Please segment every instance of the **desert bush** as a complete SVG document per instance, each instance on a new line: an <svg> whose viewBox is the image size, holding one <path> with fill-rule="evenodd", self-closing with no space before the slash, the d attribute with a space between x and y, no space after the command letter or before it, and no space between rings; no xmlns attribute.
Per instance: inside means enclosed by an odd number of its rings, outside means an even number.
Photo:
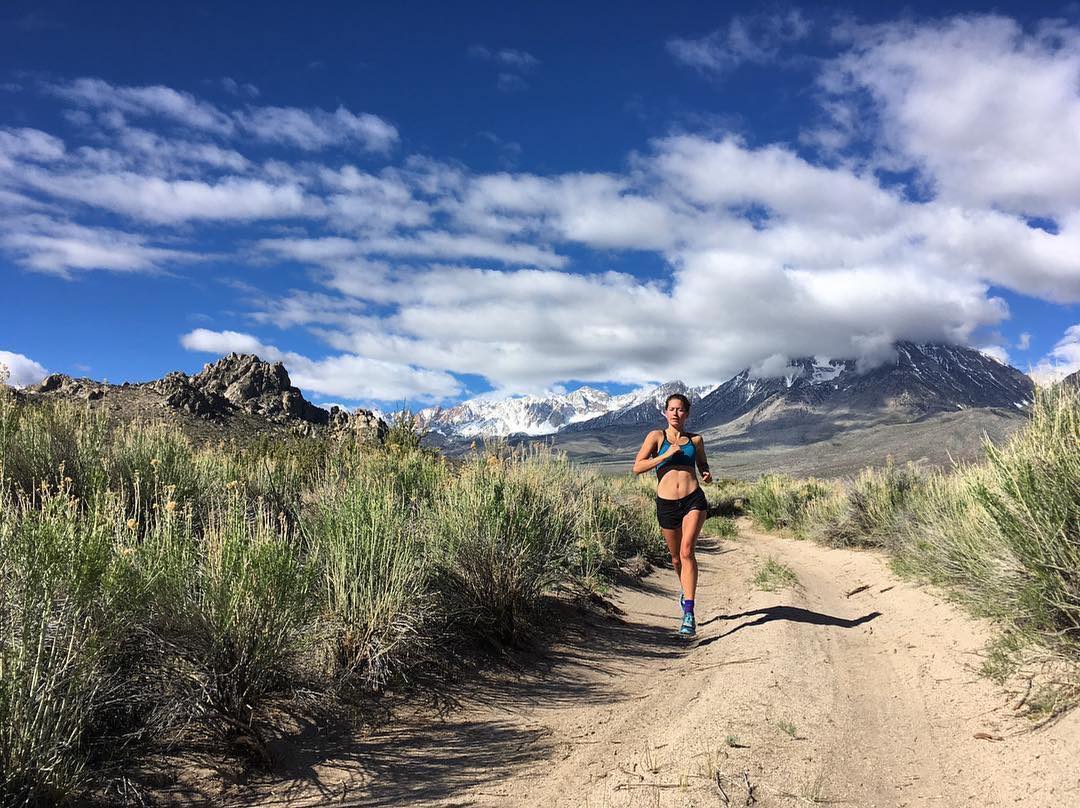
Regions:
<svg viewBox="0 0 1080 808"><path fill-rule="evenodd" d="M190 706L198 710L204 708L240 732L254 732L255 711L265 697L284 688L295 678L293 664L303 652L303 630L310 624L313 602L309 596L313 577L309 564L290 537L284 521L261 503L249 503L234 491L225 491L212 506L202 534L193 532L191 513L160 508L135 555L143 557L137 562L154 594L149 619L156 633L167 639L177 664L193 689Z"/></svg>
<svg viewBox="0 0 1080 808"><path fill-rule="evenodd" d="M543 462L509 462L490 453L467 461L441 496L432 503L427 522L436 592L442 610L459 632L494 647L517 645L531 633L541 596L564 577L575 532L575 518L571 504L563 501L560 490L547 487Z"/></svg>
<svg viewBox="0 0 1080 808"><path fill-rule="evenodd" d="M418 497L417 474L410 473L397 477L367 472L340 485L330 479L316 492L303 524L306 545L318 568L318 586L322 603L323 629L327 634L326 658L332 675L348 681L357 679L373 689L385 685L397 671L404 670L425 646L424 629L433 619L430 593L426 591L426 573L422 538L419 532L417 499L426 500L431 494L430 488Z"/></svg>
<svg viewBox="0 0 1080 808"><path fill-rule="evenodd" d="M126 612L122 588L118 586L109 524L98 508L85 517L67 482L54 487L42 482L32 495L8 489L0 495L0 657L0 802L13 805L60 804L75 797L87 777L85 758L95 738L89 737L115 695L105 657L116 635L124 631Z"/></svg>
<svg viewBox="0 0 1080 808"><path fill-rule="evenodd" d="M67 401L46 402L32 406L20 403L11 390L0 386L0 473L6 489L20 492L35 497L43 482L55 489L63 483L75 497L86 500L105 487L107 474L103 466L109 437L106 419L83 404Z"/></svg>
<svg viewBox="0 0 1080 808"><path fill-rule="evenodd" d="M912 465L897 468L891 460L881 469L865 468L850 484L834 487L828 496L818 498L808 504L804 519L804 534L836 546L883 546L895 541L900 532L913 500L921 490L923 479Z"/></svg>
<svg viewBox="0 0 1080 808"><path fill-rule="evenodd" d="M805 523L805 516L808 505L815 500L827 496L831 491L830 486L817 480L812 479L797 481L785 476L768 474L761 477L751 488L748 510L756 522L767 530L780 529L798 530Z"/></svg>
<svg viewBox="0 0 1080 808"><path fill-rule="evenodd" d="M976 492L990 481L988 467L980 465L959 467L951 473L936 473L928 476L910 503L907 521L889 547L896 552L899 569L944 587L978 614L1014 621L1018 617L1020 606L1018 596L1023 586L1024 575L1022 566L1000 534L990 515L979 500Z"/></svg>
<svg viewBox="0 0 1080 808"><path fill-rule="evenodd" d="M974 493L1004 543L1025 573L1019 597L1025 615L1035 630L1080 652L1080 394L1075 387L1059 385L1036 395L1030 425L1000 447L987 443L987 474L975 482Z"/></svg>

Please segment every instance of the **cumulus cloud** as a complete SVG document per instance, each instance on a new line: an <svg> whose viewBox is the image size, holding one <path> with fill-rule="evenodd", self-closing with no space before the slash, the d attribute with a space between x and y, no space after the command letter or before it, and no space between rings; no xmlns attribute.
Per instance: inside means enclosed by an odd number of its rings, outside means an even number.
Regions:
<svg viewBox="0 0 1080 808"><path fill-rule="evenodd" d="M1028 332L1022 332L1019 336L1016 348L1022 351L1026 351L1030 348L1031 334Z"/></svg>
<svg viewBox="0 0 1080 808"><path fill-rule="evenodd" d="M233 331L216 332L205 329L197 329L181 336L181 344L189 350L222 355L232 352L253 353L267 361L280 361L286 366L293 384L306 391L354 400L429 403L459 394L462 389L460 383L449 373L431 370L406 362L388 362L352 354L344 354L315 361L298 353L281 351L274 346L263 343L252 335Z"/></svg>
<svg viewBox="0 0 1080 808"><path fill-rule="evenodd" d="M4 378L7 384L16 388L20 388L40 382L49 372L39 363L21 354L0 349L0 378Z"/></svg>
<svg viewBox="0 0 1080 808"><path fill-rule="evenodd" d="M785 47L806 37L811 29L811 24L796 8L783 13L734 16L726 28L721 28L701 38L673 38L667 42L667 49L679 62L706 72L724 73L744 63L761 64L777 60Z"/></svg>
<svg viewBox="0 0 1080 808"><path fill-rule="evenodd" d="M1022 215L1055 217L1074 216L1080 191L1080 29L1055 22L1044 23L1028 34L1015 20L998 16L960 16L936 22L908 22L849 28L850 49L831 63L821 80L837 106L857 104L864 93L875 102L859 119L868 121L877 159L887 166L916 169L938 200L978 208L995 208Z"/></svg>

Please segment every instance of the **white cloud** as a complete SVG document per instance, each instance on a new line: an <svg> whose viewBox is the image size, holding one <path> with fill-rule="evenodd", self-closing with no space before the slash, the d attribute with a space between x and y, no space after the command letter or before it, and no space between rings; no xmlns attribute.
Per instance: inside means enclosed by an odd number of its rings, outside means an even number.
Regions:
<svg viewBox="0 0 1080 808"><path fill-rule="evenodd" d="M86 171L67 173L53 173L25 167L19 178L24 184L53 196L96 206L137 219L161 223L172 223L195 220L242 220L312 216L321 211L320 203L307 197L299 187L287 183L273 184L257 179L229 176L214 182L191 180L172 180L129 172L97 173Z"/></svg>
<svg viewBox="0 0 1080 808"><path fill-rule="evenodd" d="M294 352L283 352L274 346L263 343L251 335L233 331L216 332L197 328L181 337L181 344L189 350L225 355L230 352L254 353L264 360L284 362L294 386L323 395L359 400L398 401L429 403L460 394L462 387L449 373L425 369L410 363L388 362L347 353L316 361Z"/></svg>
<svg viewBox="0 0 1080 808"><path fill-rule="evenodd" d="M472 46L469 50L470 56L477 59L491 61L508 68L524 71L532 70L540 64L540 60L526 51L508 48L493 50L483 46Z"/></svg>
<svg viewBox="0 0 1080 808"><path fill-rule="evenodd" d="M878 148L878 160L892 167L917 169L939 200L966 206L999 209L1018 214L1055 217L1074 213L1080 188L1080 28L1046 22L1028 34L1014 20L997 16L961 16L930 23L905 22L850 29L851 49L833 63L823 77L823 85L839 103L859 104L860 93L869 93L877 116L858 114Z"/></svg>
<svg viewBox="0 0 1080 808"><path fill-rule="evenodd" d="M35 162L50 162L62 158L65 153L65 146L62 140L40 130L29 128L2 128L0 132L0 169L10 168L16 159L25 159Z"/></svg>
<svg viewBox="0 0 1080 808"><path fill-rule="evenodd" d="M760 64L778 60L784 47L807 36L811 28L810 22L795 8L782 14L759 14L733 17L726 29L719 29L701 38L673 38L667 42L668 51L680 62L707 72L724 73L744 63Z"/></svg>
<svg viewBox="0 0 1080 808"><path fill-rule="evenodd" d="M191 128L224 135L232 134L235 127L233 120L214 105L198 99L189 93L179 91L163 86L122 87L112 85L100 79L81 78L71 82L51 85L47 88L56 95L79 105L111 112L142 117L159 116Z"/></svg>
<svg viewBox="0 0 1080 808"><path fill-rule="evenodd" d="M120 272L151 272L160 270L165 264L182 261L189 262L199 260L198 256L182 251L148 245L146 237L107 228L91 228L38 216L11 219L0 226L0 246L13 253L17 262L28 269L67 278L75 271L92 270L108 270Z"/></svg>
<svg viewBox="0 0 1080 808"><path fill-rule="evenodd" d="M1029 374L1035 381L1041 384L1048 384L1058 381L1080 369L1080 323L1068 328L1062 337L1048 354L1041 358Z"/></svg>
<svg viewBox="0 0 1080 808"><path fill-rule="evenodd" d="M3 377L3 368L7 371L6 383L16 388L20 388L37 383L50 373L37 362L21 354L0 350L0 377Z"/></svg>
<svg viewBox="0 0 1080 808"><path fill-rule="evenodd" d="M1016 348L1022 351L1027 351L1030 347L1031 337L1032 335L1028 332L1022 332L1019 337Z"/></svg>
<svg viewBox="0 0 1080 808"><path fill-rule="evenodd" d="M201 327L181 336L180 341L182 346L188 350L214 353L223 355L234 352L256 354L265 361L280 361L284 354L274 347L265 345L252 335L234 331L212 331Z"/></svg>
<svg viewBox="0 0 1080 808"><path fill-rule="evenodd" d="M1007 349L1000 345L991 344L980 346L978 349L981 353L994 359L1002 364L1007 365L1011 362Z"/></svg>
<svg viewBox="0 0 1080 808"><path fill-rule="evenodd" d="M340 106L332 113L319 109L305 110L297 108L264 106L237 113L235 117L241 128L263 141L283 143L309 151L319 150L332 146L356 143L368 151L386 153L395 145L399 138L396 127L377 116L369 113L355 114Z"/></svg>

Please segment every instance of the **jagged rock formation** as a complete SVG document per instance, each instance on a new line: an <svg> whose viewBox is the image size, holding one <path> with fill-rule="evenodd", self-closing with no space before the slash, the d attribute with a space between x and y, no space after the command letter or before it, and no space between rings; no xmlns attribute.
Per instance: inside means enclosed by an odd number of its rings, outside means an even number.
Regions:
<svg viewBox="0 0 1080 808"><path fill-rule="evenodd" d="M191 376L179 371L170 372L162 378L144 383L113 385L88 379L77 379L61 374L52 374L39 383L25 389L28 398L78 398L128 417L151 415L154 410L226 426L245 418L250 431L262 423L289 428L309 434L326 427L338 435L351 435L361 439L383 440L388 430L386 423L372 412L360 409L351 414L335 406L328 411L307 401L300 390L294 387L283 364L264 362L256 356L232 353L215 362L206 364L201 372Z"/></svg>
<svg viewBox="0 0 1080 808"><path fill-rule="evenodd" d="M37 384L26 388L26 392L33 393L52 394L65 397L79 398L89 401L101 399L108 392L109 385L86 378L75 378L62 374L50 374Z"/></svg>

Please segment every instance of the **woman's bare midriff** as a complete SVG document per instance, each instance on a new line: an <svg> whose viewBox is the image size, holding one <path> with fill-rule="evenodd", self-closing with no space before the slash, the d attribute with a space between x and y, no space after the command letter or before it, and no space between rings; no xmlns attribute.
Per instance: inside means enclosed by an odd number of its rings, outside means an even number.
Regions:
<svg viewBox="0 0 1080 808"><path fill-rule="evenodd" d="M694 472L678 468L673 468L665 473L663 477L659 482L656 495L663 499L680 499L694 492L699 486Z"/></svg>

